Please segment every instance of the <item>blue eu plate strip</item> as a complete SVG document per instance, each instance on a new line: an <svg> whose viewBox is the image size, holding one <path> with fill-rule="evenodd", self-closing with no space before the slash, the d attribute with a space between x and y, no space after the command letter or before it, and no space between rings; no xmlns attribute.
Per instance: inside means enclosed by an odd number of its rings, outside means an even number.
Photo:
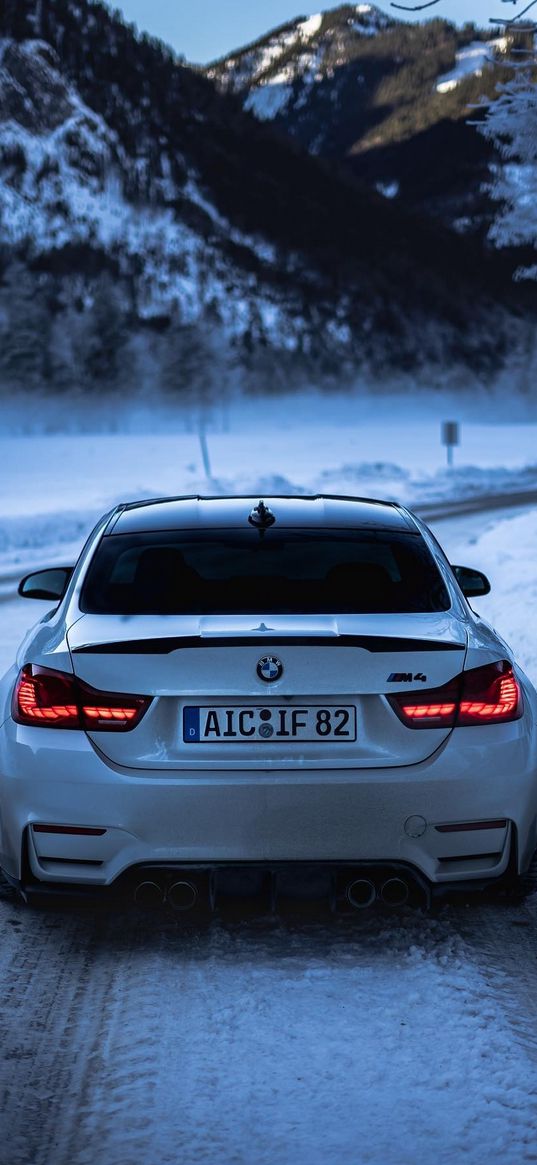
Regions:
<svg viewBox="0 0 537 1165"><path fill-rule="evenodd" d="M197 707L185 707L183 718L183 739L185 743L200 741L200 709Z"/></svg>

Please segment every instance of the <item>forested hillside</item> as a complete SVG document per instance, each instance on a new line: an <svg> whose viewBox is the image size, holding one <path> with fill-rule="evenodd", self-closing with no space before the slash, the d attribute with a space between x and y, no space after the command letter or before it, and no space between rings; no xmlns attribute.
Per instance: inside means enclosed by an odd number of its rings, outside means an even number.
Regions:
<svg viewBox="0 0 537 1165"><path fill-rule="evenodd" d="M242 109L242 102L147 36L138 36L104 5L83 0L4 0L0 15L0 389L5 393L27 388L130 392L139 388L206 397L239 387L253 391L276 390L306 383L341 384L360 376L376 381L408 372L436 382L475 375L490 381L506 361L525 352L533 327L534 291L511 286L509 264L402 211L399 206L286 139Z"/></svg>
<svg viewBox="0 0 537 1165"><path fill-rule="evenodd" d="M492 212L482 188L494 150L467 124L468 110L484 97L493 97L497 83L506 77L505 63L510 46L507 38L468 24L461 29L441 18L413 24L397 20L371 5L345 5L308 20L299 19L277 29L207 69L223 90L237 92L246 107L318 156L340 163L347 171L407 207L435 217L457 230L483 232Z"/></svg>

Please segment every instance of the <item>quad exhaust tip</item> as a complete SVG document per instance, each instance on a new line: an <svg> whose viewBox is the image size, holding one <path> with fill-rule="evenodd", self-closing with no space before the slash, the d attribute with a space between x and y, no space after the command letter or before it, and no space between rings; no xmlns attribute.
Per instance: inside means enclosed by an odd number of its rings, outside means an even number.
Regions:
<svg viewBox="0 0 537 1165"><path fill-rule="evenodd" d="M408 901L409 895L409 886L405 881L397 877L393 877L384 882L381 887L380 894L381 899L384 904L392 906L398 906L403 905Z"/></svg>
<svg viewBox="0 0 537 1165"><path fill-rule="evenodd" d="M136 886L134 893L134 900L137 905L144 907L154 907L162 904L164 899L164 890L155 882L147 880L140 883Z"/></svg>
<svg viewBox="0 0 537 1165"><path fill-rule="evenodd" d="M348 884L346 892L347 901L356 909L365 909L371 906L377 898L377 889L373 881L367 878L359 878ZM408 901L410 892L408 883L399 877L392 877L383 882L379 891L379 896L384 905L395 906L402 906Z"/></svg>
<svg viewBox="0 0 537 1165"><path fill-rule="evenodd" d="M162 905L165 901L176 912L187 912L196 906L198 899L198 889L194 883L184 879L172 883L167 890L156 882L148 879L140 882L134 889L134 901L139 907L152 908ZM399 877L392 877L382 883L379 890L370 878L356 878L346 887L346 899L353 908L359 910L372 906L378 897L386 905L395 907L404 905L408 901L410 891L408 883Z"/></svg>
<svg viewBox="0 0 537 1165"><path fill-rule="evenodd" d="M196 904L198 897L198 892L196 887L193 883L183 880L174 883L168 888L166 898L167 902L173 910L180 912L187 911L193 908Z"/></svg>
<svg viewBox="0 0 537 1165"><path fill-rule="evenodd" d="M364 909L372 905L377 896L376 888L373 882L368 879L362 878L356 880L349 884L346 893L347 899L352 906L357 909Z"/></svg>

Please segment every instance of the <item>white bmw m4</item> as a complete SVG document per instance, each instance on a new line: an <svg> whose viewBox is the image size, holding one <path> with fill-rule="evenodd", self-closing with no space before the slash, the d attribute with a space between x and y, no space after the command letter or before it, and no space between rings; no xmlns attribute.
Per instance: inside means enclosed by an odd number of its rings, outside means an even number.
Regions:
<svg viewBox="0 0 537 1165"><path fill-rule="evenodd" d="M451 566L427 526L401 506L372 500L320 497L184 498L123 504L101 520L73 568L42 570L22 580L21 595L54 601L54 607L26 637L0 691L0 865L5 876L28 901L63 895L113 897L126 894L148 907L166 901L174 910L217 909L229 899L262 900L278 910L278 902L314 899L346 912L381 902L427 904L448 891L496 888L523 894L537 887L537 695L502 639L469 605L468 599L488 592L488 581L478 570Z"/></svg>

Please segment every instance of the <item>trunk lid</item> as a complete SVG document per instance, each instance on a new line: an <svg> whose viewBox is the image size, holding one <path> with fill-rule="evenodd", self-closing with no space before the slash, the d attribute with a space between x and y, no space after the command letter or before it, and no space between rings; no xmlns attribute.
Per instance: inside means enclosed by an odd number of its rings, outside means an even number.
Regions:
<svg viewBox="0 0 537 1165"><path fill-rule="evenodd" d="M94 732L90 737L106 758L125 767L152 769L277 769L382 767L415 764L431 755L449 735L449 729L410 730L399 721L385 698L393 693L439 687L463 671L467 639L465 622L450 611L415 615L313 616L215 616L122 616L85 614L69 629L68 638L75 674L98 690L153 696L153 703L138 727L128 733ZM218 719L228 711L247 710L245 723L257 722L259 711L276 719L282 709L347 709L356 726L355 739L259 739L213 736L210 741L184 741L184 708L216 709ZM284 667L277 682L265 682L258 673L258 664L266 657L275 657ZM313 724L318 712L312 711L310 717Z"/></svg>

